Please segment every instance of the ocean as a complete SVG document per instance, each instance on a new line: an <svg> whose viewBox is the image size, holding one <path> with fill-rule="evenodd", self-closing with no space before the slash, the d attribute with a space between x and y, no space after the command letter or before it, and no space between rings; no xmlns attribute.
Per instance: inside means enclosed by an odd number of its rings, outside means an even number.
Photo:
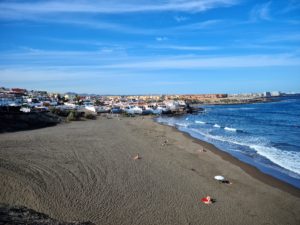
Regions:
<svg viewBox="0 0 300 225"><path fill-rule="evenodd" d="M178 117L172 117L162 116L157 118L157 122L175 127L179 130L188 133L195 138L211 143L220 149L227 152L233 156L244 162L254 166L264 173L268 174L293 185L300 188L300 97L287 97L277 98L275 102L253 104L231 105L206 105L202 106L206 111L193 115L189 114Z"/></svg>

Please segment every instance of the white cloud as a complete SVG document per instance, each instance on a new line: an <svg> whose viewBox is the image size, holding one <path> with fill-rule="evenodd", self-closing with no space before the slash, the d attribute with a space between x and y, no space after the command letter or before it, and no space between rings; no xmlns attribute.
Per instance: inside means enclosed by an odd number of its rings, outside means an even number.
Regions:
<svg viewBox="0 0 300 225"><path fill-rule="evenodd" d="M135 80L150 77L154 74L171 74L173 70L182 75L197 71L203 74L203 70L212 69L220 71L220 74L225 69L251 68L270 67L274 68L283 66L294 67L300 67L300 57L296 55L282 54L256 55L209 56L190 55L168 56L129 57L117 58L112 55L107 57L98 57L93 58L93 53L84 52L82 53L78 52L75 56L70 52L48 52L32 49L32 53L28 53L30 57L23 65L13 64L12 63L6 64L1 59L0 72L1 82L7 86L18 86L34 88L47 88L47 90L55 90L59 88L62 90L69 88L70 82L74 82L75 87L81 87L81 82L85 84L86 90L94 91L88 85L94 85L96 90L112 90L107 88L113 81L121 79L126 80L131 79ZM163 85L183 85L183 83L178 83L172 81L156 81ZM45 63L40 62L36 64L33 59L43 58L47 55ZM21 62L29 56L24 54L17 61L13 60L15 63ZM72 65L68 63L71 56ZM115 92L123 92L116 89ZM74 61L75 57L78 60Z"/></svg>
<svg viewBox="0 0 300 225"><path fill-rule="evenodd" d="M52 70L46 69L27 68L23 67L23 68L4 69L0 69L1 81L4 82L22 82L26 83L30 82L39 81L47 82L52 81L62 81L70 79L75 76L74 75L66 72L59 72L56 70ZM49 76L46 75L51 75Z"/></svg>
<svg viewBox="0 0 300 225"><path fill-rule="evenodd" d="M188 20L188 17L180 16L175 16L174 18L176 21L180 23L181 22Z"/></svg>
<svg viewBox="0 0 300 225"><path fill-rule="evenodd" d="M56 81L68 81L73 79L75 80L79 80L81 79L86 80L95 78L100 79L104 79L108 77L110 78L131 77L136 74L132 73L127 73L119 71L104 71L99 68L75 66L71 67L36 67L25 66L17 68L16 67L12 68L0 68L0 74L2 82L17 82L24 83Z"/></svg>
<svg viewBox="0 0 300 225"><path fill-rule="evenodd" d="M253 7L250 13L250 21L254 22L260 20L271 20L270 12L270 8L271 2L266 2L268 3L260 4Z"/></svg>
<svg viewBox="0 0 300 225"><path fill-rule="evenodd" d="M193 31L201 29L206 29L214 26L223 22L222 20L205 20L207 21L196 22L198 23L193 23L181 26L174 27L169 29L177 31L180 30L191 30Z"/></svg>
<svg viewBox="0 0 300 225"><path fill-rule="evenodd" d="M288 2L287 6L282 9L281 13L287 13L298 10L300 9L300 4L299 0L287 0Z"/></svg>
<svg viewBox="0 0 300 225"><path fill-rule="evenodd" d="M179 86L184 85L191 85L195 84L195 82L189 81L160 81L156 82L152 82L151 85L164 86L170 86L168 85L172 86L177 85Z"/></svg>
<svg viewBox="0 0 300 225"><path fill-rule="evenodd" d="M156 33L156 30L148 29L142 29L135 27L131 27L123 24L119 24L110 22L105 22L89 19L67 19L63 18L58 20L56 19L40 19L37 21L42 22L55 23L62 24L66 24L71 25L100 30L109 30L123 33L142 34L147 35Z"/></svg>
<svg viewBox="0 0 300 225"><path fill-rule="evenodd" d="M276 55L259 55L237 56L211 57L213 56L204 57L198 56L170 58L159 58L151 60L143 60L125 63L118 64L114 64L103 66L103 68L126 69L158 70L179 69L189 70L192 69L215 68L221 69L222 68L230 68L253 67L259 67L294 66L300 66L300 58L288 55L282 54Z"/></svg>
<svg viewBox="0 0 300 225"><path fill-rule="evenodd" d="M166 41L169 39L166 37L156 37L156 39L155 37L156 41L161 42Z"/></svg>
<svg viewBox="0 0 300 225"><path fill-rule="evenodd" d="M300 24L300 20L296 20L290 19L288 20L282 21L292 25L299 25Z"/></svg>
<svg viewBox="0 0 300 225"><path fill-rule="evenodd" d="M67 67L88 66L103 65L117 61L122 61L129 58L124 48L116 46L104 46L96 51L73 51L51 50L35 49L24 47L20 50L1 52L0 56L0 60L2 67L6 65L13 65L14 67L31 66L58 67Z"/></svg>
<svg viewBox="0 0 300 225"><path fill-rule="evenodd" d="M183 0L153 1L148 1L142 0L138 1L126 0L128 1L119 0L115 0L111 1L103 0L93 1L65 0L60 1L54 0L49 1L27 2L16 3L18 2L3 1L0 5L0 11L20 12L20 14L37 13L39 14L50 13L123 13L149 12L158 11L171 11L194 12L202 12L211 9L219 7L226 7L234 5L239 2L236 0Z"/></svg>
<svg viewBox="0 0 300 225"><path fill-rule="evenodd" d="M186 0L170 0L166 1L148 0L129 0L125 1L117 0L107 1L101 0L97 1L67 0L56 1L52 0L48 1L22 2L12 2L7 0L0 2L0 20L18 20L22 21L27 20L42 23L65 24L69 26L75 26L92 29L103 30L108 30L120 33L127 33L145 35L168 35L168 34L183 30L195 30L208 28L220 22L220 20L210 20L189 24L182 26L159 29L141 28L120 23L111 22L95 19L94 14L101 13L101 14L114 13L128 13L160 11L182 11L187 13L192 12L199 12L208 10L214 8L231 6L239 2L236 0L194 0L190 1ZM179 22L186 20L188 17L177 16L173 18Z"/></svg>
<svg viewBox="0 0 300 225"><path fill-rule="evenodd" d="M155 46L150 46L151 48L164 49L183 50L181 51L203 51L214 50L219 49L219 47L209 46L193 46L177 45L157 45Z"/></svg>
<svg viewBox="0 0 300 225"><path fill-rule="evenodd" d="M68 19L53 20L46 19L42 20L38 20L40 22L61 23L70 25L79 26L86 28L96 29L101 30L109 30L124 33L128 33L144 35L154 35L160 33L167 34L176 32L184 30L189 30L193 31L203 29L208 29L222 23L225 21L219 20L208 20L195 23L187 24L181 26L169 27L162 29L156 29L144 28L132 27L127 25L119 24L108 22L100 22L93 20L88 20L84 19L80 20ZM160 36L155 39L158 41L164 41L168 40L168 37Z"/></svg>
<svg viewBox="0 0 300 225"><path fill-rule="evenodd" d="M194 53L193 55L184 55L184 54L173 56L168 55L146 56L131 56L118 47L108 46L96 51L52 51L36 49L32 49L24 47L22 51L8 52L2 52L0 55L0 68L19 68L38 67L54 69L59 68L69 70L73 68L79 69L83 71L88 71L102 69L108 71L123 70L126 74L126 70L155 70L178 69L183 69L188 70L192 69L213 68L228 68L251 67L265 67L288 66L300 66L300 59L297 55L297 51L294 51L294 55L290 54L269 54L247 55L229 55L225 56L207 55L198 55ZM189 46L163 45L158 47L185 51L197 51L214 50L214 47L196 46Z"/></svg>
<svg viewBox="0 0 300 225"><path fill-rule="evenodd" d="M265 38L260 40L260 41L264 43L286 42L300 42L300 33L288 33L290 34L282 33L284 34L280 34L269 36Z"/></svg>

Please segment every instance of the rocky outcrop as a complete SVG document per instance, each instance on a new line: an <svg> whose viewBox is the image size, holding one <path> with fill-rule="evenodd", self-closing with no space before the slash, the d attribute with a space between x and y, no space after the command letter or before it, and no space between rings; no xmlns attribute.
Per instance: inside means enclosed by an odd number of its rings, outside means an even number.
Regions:
<svg viewBox="0 0 300 225"><path fill-rule="evenodd" d="M0 224L7 225L20 225L24 224L29 225L94 225L93 223L89 222L64 222L56 220L51 218L47 215L43 213L37 212L31 209L21 206L9 206L5 204L0 204Z"/></svg>
<svg viewBox="0 0 300 225"><path fill-rule="evenodd" d="M61 122L61 121L60 117L48 112L34 112L30 113L12 112L1 112L0 115L0 133L3 132L8 132L24 130L41 128L43 127L52 126L57 124Z"/></svg>

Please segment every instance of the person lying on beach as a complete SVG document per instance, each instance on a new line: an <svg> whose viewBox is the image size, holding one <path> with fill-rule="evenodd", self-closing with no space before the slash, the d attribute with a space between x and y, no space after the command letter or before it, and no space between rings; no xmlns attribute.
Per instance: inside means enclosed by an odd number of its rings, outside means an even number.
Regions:
<svg viewBox="0 0 300 225"><path fill-rule="evenodd" d="M201 201L205 204L212 204L214 202L212 198L210 196L206 196L206 197L201 199Z"/></svg>

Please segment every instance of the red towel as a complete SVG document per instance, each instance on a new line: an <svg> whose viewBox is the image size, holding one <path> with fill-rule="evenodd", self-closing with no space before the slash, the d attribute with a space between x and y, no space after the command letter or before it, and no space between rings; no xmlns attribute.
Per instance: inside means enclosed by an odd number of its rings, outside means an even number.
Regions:
<svg viewBox="0 0 300 225"><path fill-rule="evenodd" d="M205 197L206 198L202 198L201 201L205 203L209 203L209 200Z"/></svg>

